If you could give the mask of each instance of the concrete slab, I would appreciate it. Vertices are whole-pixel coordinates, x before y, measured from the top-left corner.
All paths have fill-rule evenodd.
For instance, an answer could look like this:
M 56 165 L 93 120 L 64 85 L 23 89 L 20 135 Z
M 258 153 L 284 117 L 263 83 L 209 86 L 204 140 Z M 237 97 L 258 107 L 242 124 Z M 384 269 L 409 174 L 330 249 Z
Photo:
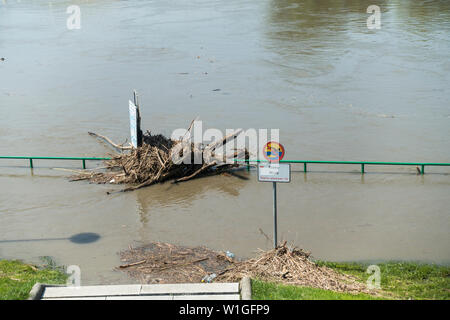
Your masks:
M 44 298 L 41 300 L 107 300 L 106 297 L 61 297 L 59 298 Z
M 108 296 L 107 295 L 106 300 L 173 300 L 173 296 L 171 295 L 151 295 L 147 296 L 143 295 L 138 295 L 140 296 Z
M 100 286 L 60 287 L 51 287 L 45 288 L 43 295 L 44 298 L 76 297 L 84 297 L 107 296 L 114 296 L 135 295 L 139 295 L 141 290 L 141 285 L 108 285 L 106 286 Z
M 42 294 L 36 294 L 32 299 L 55 300 L 239 300 L 241 297 L 239 283 L 187 283 L 183 284 L 165 284 L 143 285 L 114 285 L 92 286 L 70 287 L 54 287 L 51 285 L 39 284 L 39 288 L 33 288 L 37 292 L 42 292 Z
M 188 283 L 186 284 L 164 284 L 146 285 L 142 285 L 141 289 L 140 294 L 163 294 L 167 293 L 172 294 L 196 294 L 200 293 L 221 294 L 239 294 L 239 283 Z
M 208 294 L 206 295 L 175 295 L 173 296 L 173 300 L 240 300 L 240 295 L 238 294 Z

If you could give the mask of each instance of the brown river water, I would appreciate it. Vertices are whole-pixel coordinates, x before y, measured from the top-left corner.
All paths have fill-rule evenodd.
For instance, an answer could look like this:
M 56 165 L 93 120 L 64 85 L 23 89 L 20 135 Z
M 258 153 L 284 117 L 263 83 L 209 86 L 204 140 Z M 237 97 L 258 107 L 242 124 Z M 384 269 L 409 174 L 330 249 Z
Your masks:
M 168 135 L 176 128 L 186 127 L 198 114 L 206 128 L 280 128 L 280 140 L 286 148 L 286 159 L 450 162 L 450 1 L 341 1 L 244 0 L 140 1 L 1 1 L 0 5 L 0 65 L 0 156 L 105 156 L 112 150 L 87 134 L 88 130 L 100 133 L 122 143 L 129 136 L 128 103 L 134 88 L 140 93 L 143 129 Z M 79 169 L 81 162 L 35 161 L 32 173 L 26 160 L 0 160 L 0 258 L 17 258 L 35 262 L 41 256 L 51 256 L 61 265 L 80 265 L 83 284 L 123 283 L 133 281 L 112 268 L 121 264 L 117 252 L 139 243 L 162 241 L 191 246 L 204 245 L 216 250 L 230 250 L 240 257 L 251 257 L 258 248 L 267 249 L 272 245 L 260 231 L 272 236 L 272 184 L 258 182 L 255 170 L 237 172 L 237 176 L 213 176 L 176 185 L 168 183 L 128 193 L 105 194 L 116 187 L 68 181 L 69 173 L 52 167 Z M 414 260 L 450 264 L 450 167 L 426 168 L 427 174 L 417 176 L 415 167 L 367 167 L 363 177 L 358 166 L 309 166 L 310 173 L 302 173 L 303 165 L 293 165 L 292 183 L 278 185 L 278 236 L 312 252 L 315 258 L 338 261 Z M 381 7 L 381 29 L 368 30 L 366 8 L 373 3 Z M 81 29 L 68 30 L 66 8 L 75 4 L 81 8 Z M 79 243 L 69 240 L 75 234 L 93 232 L 100 238 L 92 243 Z M 89 168 L 102 164 L 88 161 Z

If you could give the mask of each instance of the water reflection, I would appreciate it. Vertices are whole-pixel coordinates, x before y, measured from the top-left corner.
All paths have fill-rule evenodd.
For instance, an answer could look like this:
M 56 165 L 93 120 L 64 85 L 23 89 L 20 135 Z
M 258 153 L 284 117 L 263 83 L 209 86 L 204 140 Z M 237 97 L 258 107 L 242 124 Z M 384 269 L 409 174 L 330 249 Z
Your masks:
M 356 16 L 352 11 L 352 6 L 346 6 L 344 11 L 342 1 L 307 1 L 301 2 L 290 0 L 272 1 L 270 3 L 268 17 L 265 25 L 266 47 L 277 55 L 268 58 L 268 62 L 280 68 L 283 77 L 288 78 L 288 82 L 299 84 L 299 79 L 313 77 L 326 73 L 334 68 L 330 56 L 339 56 L 345 53 L 346 45 L 347 30 Z
M 273 44 L 296 47 L 296 54 L 313 54 L 321 49 L 339 44 L 346 46 L 342 42 L 349 32 L 362 31 L 366 31 L 366 20 L 369 15 L 366 12 L 367 7 L 374 3 L 372 0 L 359 1 L 330 0 L 332 1 L 303 1 L 300 3 L 294 0 L 274 0 L 270 2 L 266 36 L 271 39 L 278 41 Z M 383 6 L 383 1 L 377 4 L 387 11 L 387 6 Z M 282 53 L 283 49 L 281 46 L 280 50 Z
M 221 195 L 228 197 L 238 197 L 242 188 L 246 185 L 250 175 L 246 170 L 239 170 L 231 173 L 223 174 L 216 176 L 212 176 L 195 179 L 188 182 L 175 184 L 169 182 L 161 185 L 157 185 L 141 189 L 135 191 L 138 204 L 138 209 L 141 216 L 141 221 L 145 223 L 147 221 L 146 217 L 151 210 L 160 207 L 178 206 L 184 208 L 190 207 L 195 200 L 202 199 L 207 207 L 208 199 L 213 203 L 215 198 Z
M 272 63 L 278 63 L 282 66 L 301 70 L 297 76 L 315 76 L 332 69 L 332 57 L 338 57 L 355 48 L 352 42 L 357 34 L 374 34 L 367 27 L 366 22 L 369 15 L 366 11 L 369 6 L 374 4 L 372 0 L 338 0 L 318 1 L 272 0 L 270 2 L 265 35 L 268 41 L 267 48 L 283 56 L 271 60 Z M 381 8 L 382 29 L 378 32 L 386 43 L 392 43 L 392 36 L 399 31 L 427 36 L 422 40 L 426 41 L 430 39 L 430 33 L 437 32 L 442 35 L 442 40 L 449 40 L 446 34 L 450 29 L 450 1 L 398 1 L 377 1 L 376 5 Z
M 403 28 L 409 31 L 414 31 L 422 33 L 426 33 L 428 38 L 430 36 L 429 32 L 436 31 L 443 31 L 450 28 L 449 20 L 450 14 L 450 1 L 443 0 L 439 1 L 406 1 L 396 0 L 394 1 L 389 1 L 389 7 L 391 8 L 396 21 L 399 28 Z

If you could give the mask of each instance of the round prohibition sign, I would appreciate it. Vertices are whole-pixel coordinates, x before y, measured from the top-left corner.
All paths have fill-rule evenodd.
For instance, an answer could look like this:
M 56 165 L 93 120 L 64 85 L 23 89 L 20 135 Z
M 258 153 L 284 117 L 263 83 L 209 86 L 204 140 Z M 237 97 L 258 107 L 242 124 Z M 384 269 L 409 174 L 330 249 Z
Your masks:
M 267 142 L 263 149 L 263 154 L 266 159 L 271 162 L 277 162 L 283 159 L 283 158 L 285 154 L 285 148 L 280 143 L 273 141 Z

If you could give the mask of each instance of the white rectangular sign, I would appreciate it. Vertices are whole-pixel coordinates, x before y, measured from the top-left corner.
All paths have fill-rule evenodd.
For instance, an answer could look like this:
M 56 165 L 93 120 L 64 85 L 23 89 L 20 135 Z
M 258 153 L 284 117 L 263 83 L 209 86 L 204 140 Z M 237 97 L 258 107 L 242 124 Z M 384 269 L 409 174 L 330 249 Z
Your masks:
M 137 122 L 138 121 L 137 116 L 137 108 L 134 104 L 133 102 L 129 101 L 129 111 L 130 123 L 131 143 L 136 149 L 138 145 L 138 135 L 137 131 L 138 127 Z
M 265 182 L 279 182 L 286 183 L 290 182 L 290 164 L 274 163 L 258 163 L 258 181 Z

